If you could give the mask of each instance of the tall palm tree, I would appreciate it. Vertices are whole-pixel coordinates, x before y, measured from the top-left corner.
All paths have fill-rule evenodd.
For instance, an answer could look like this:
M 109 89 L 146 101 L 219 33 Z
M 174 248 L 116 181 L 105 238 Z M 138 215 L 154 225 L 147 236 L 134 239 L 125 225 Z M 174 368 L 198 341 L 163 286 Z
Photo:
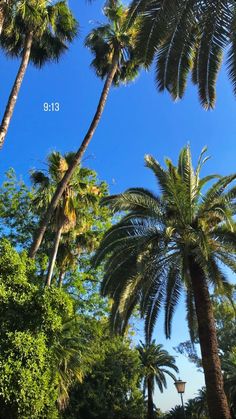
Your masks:
M 165 335 L 170 338 L 172 318 L 181 293 L 185 292 L 186 298 L 187 317 L 191 338 L 197 321 L 198 333 L 202 356 L 202 360 L 206 383 L 209 412 L 212 419 L 230 418 L 229 410 L 223 387 L 223 383 L 216 332 L 209 287 L 229 293 L 230 286 L 221 268 L 223 264 L 236 273 L 236 228 L 233 220 L 236 210 L 236 187 L 228 190 L 236 175 L 221 177 L 206 191 L 209 182 L 213 181 L 216 175 L 199 178 L 202 165 L 208 158 L 204 158 L 205 148 L 201 154 L 195 171 L 193 167 L 189 145 L 181 151 L 177 167 L 168 159 L 166 159 L 166 170 L 152 157 L 148 155 L 145 159 L 147 167 L 154 173 L 161 192 L 157 196 L 147 189 L 139 188 L 128 189 L 125 193 L 106 198 L 103 202 L 115 211 L 126 211 L 125 216 L 107 232 L 95 257 L 95 266 L 105 260 L 105 274 L 102 284 L 101 294 L 110 296 L 113 300 L 111 316 L 111 324 L 116 331 L 123 332 L 136 303 L 140 304 L 141 315 L 145 318 L 146 341 L 150 342 L 155 322 L 163 304 L 165 311 Z
M 171 369 L 178 372 L 178 368 L 175 364 L 175 358 L 169 354 L 166 350 L 164 350 L 162 345 L 157 345 L 154 339 L 152 342 L 144 344 L 145 343 L 140 342 L 140 344 L 137 348 L 139 352 L 141 362 L 143 369 L 143 373 L 144 381 L 143 385 L 144 389 L 144 395 L 147 389 L 148 401 L 148 410 L 147 419 L 154 419 L 154 407 L 153 398 L 155 386 L 155 382 L 161 392 L 163 392 L 164 388 L 167 388 L 166 375 L 170 376 L 174 381 L 176 378 L 172 372 L 170 371 Z
M 43 0 L 25 0 L 11 2 L 8 6 L 9 11 L 4 20 L 3 29 L 0 38 L 0 46 L 5 50 L 8 55 L 22 58 L 20 64 L 5 110 L 5 112 L 0 127 L 0 148 L 2 147 L 12 118 L 17 99 L 29 62 L 40 68 L 47 62 L 58 61 L 60 57 L 67 49 L 67 44 L 73 40 L 77 33 L 77 25 L 76 21 L 67 5 L 66 1 L 59 1 L 53 4 L 49 1 Z
M 205 0 L 182 0 L 176 1 L 154 0 L 134 0 L 131 9 L 134 16 L 139 15 L 143 18 L 140 27 L 138 47 L 139 54 L 147 68 L 154 60 L 156 67 L 156 84 L 160 91 L 167 89 L 174 99 L 182 98 L 185 90 L 189 73 L 192 72 L 192 80 L 197 85 L 201 104 L 207 109 L 214 107 L 216 96 L 216 80 L 222 64 L 223 52 L 227 52 L 228 73 L 233 85 L 234 93 L 236 92 L 236 5 L 234 0 L 217 0 L 213 1 Z
M 78 166 L 64 192 L 54 214 L 51 227 L 55 234 L 46 280 L 46 285 L 50 286 L 59 247 L 62 235 L 75 229 L 78 235 L 83 234 L 90 229 L 91 225 L 87 221 L 85 211 L 85 207 L 93 205 L 94 201 L 99 199 L 97 189 L 93 190 L 91 186 L 88 182 L 89 176 L 93 172 L 88 169 L 82 168 Z M 37 188 L 35 193 L 34 204 L 40 213 L 50 201 L 58 183 L 63 177 L 70 164 L 74 157 L 74 153 L 69 153 L 64 156 L 57 152 L 52 152 L 48 158 L 48 175 L 40 171 L 33 171 L 31 175 L 32 182 Z
M 104 10 L 108 23 L 100 26 L 92 31 L 87 38 L 85 44 L 91 51 L 94 56 L 94 60 L 92 62 L 92 66 L 95 70 L 97 75 L 105 81 L 96 111 L 86 134 L 76 154 L 73 162 L 68 169 L 60 183 L 46 212 L 42 218 L 40 225 L 31 247 L 30 253 L 30 257 L 34 258 L 39 248 L 45 233 L 47 226 L 65 188 L 78 164 L 79 164 L 94 134 L 102 116 L 109 92 L 113 85 L 118 86 L 133 80 L 137 76 L 139 67 L 138 63 L 134 55 L 134 47 L 138 23 L 134 21 L 131 25 L 128 15 L 128 9 L 119 2 L 111 0 L 109 0 Z

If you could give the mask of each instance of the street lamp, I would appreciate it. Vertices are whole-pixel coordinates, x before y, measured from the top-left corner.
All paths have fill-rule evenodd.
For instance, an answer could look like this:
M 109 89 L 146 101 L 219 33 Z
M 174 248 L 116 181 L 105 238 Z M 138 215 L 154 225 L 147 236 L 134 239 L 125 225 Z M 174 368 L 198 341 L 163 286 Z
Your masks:
M 184 405 L 183 400 L 183 395 L 185 391 L 185 387 L 186 383 L 179 379 L 180 380 L 176 380 L 174 383 L 178 393 L 180 394 L 182 406 L 183 412 L 183 417 L 184 419 L 186 418 L 185 413 Z

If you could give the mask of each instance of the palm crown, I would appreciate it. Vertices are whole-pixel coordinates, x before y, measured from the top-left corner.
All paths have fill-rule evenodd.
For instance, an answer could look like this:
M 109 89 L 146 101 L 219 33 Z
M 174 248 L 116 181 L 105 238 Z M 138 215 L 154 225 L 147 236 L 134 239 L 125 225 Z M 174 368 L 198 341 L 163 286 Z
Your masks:
M 228 71 L 234 90 L 236 94 L 236 58 L 235 54 L 236 48 L 236 7 L 235 2 L 231 0 L 201 1 L 197 0 L 168 2 L 161 0 L 133 0 L 132 9 L 132 15 L 142 15 L 139 37 L 138 48 L 139 54 L 147 67 L 155 58 L 156 64 L 156 79 L 157 85 L 160 90 L 168 89 L 174 99 L 182 98 L 185 90 L 188 74 L 192 70 L 192 80 L 198 87 L 200 101 L 205 108 L 212 108 L 215 102 L 216 94 L 216 79 L 221 66 L 224 49 L 228 52 Z
M 129 189 L 125 193 L 105 198 L 104 203 L 114 210 L 127 212 L 122 219 L 107 232 L 95 257 L 95 263 L 98 264 L 105 260 L 105 274 L 102 284 L 102 294 L 110 296 L 113 300 L 111 322 L 114 330 L 123 332 L 134 307 L 139 303 L 142 317 L 144 317 L 147 341 L 150 341 L 156 319 L 163 303 L 165 310 L 165 331 L 168 338 L 170 336 L 172 317 L 182 291 L 186 292 L 187 317 L 192 339 L 195 322 L 195 309 L 190 271 L 192 262 L 199 266 L 207 282 L 215 287 L 226 290 L 229 286 L 226 278 L 221 269 L 222 263 L 236 272 L 236 255 L 235 246 L 236 238 L 234 221 L 236 188 L 227 189 L 236 176 L 219 177 L 204 194 L 203 190 L 217 175 L 200 178 L 200 171 L 203 164 L 208 158 L 204 158 L 205 148 L 201 153 L 196 170 L 193 169 L 189 147 L 185 147 L 180 153 L 178 165 L 174 166 L 170 160 L 166 159 L 167 170 L 163 168 L 152 156 L 145 156 L 146 166 L 152 170 L 158 183 L 161 193 L 156 195 L 146 189 L 138 188 Z
M 58 60 L 60 56 L 67 48 L 67 43 L 73 40 L 77 33 L 77 23 L 70 10 L 67 5 L 66 1 L 59 1 L 53 4 L 51 2 L 44 0 L 37 1 L 33 0 L 13 1 L 9 6 L 4 22 L 3 31 L 0 39 L 2 48 L 10 55 L 18 57 L 22 55 L 24 49 L 26 37 L 31 33 L 33 40 L 31 50 L 30 58 L 34 65 L 41 67 L 47 61 Z
M 152 393 L 154 393 L 154 384 L 156 383 L 158 387 L 161 392 L 167 387 L 166 376 L 167 374 L 174 380 L 176 379 L 175 375 L 170 371 L 171 369 L 178 373 L 178 369 L 175 363 L 175 358 L 169 354 L 166 350 L 163 349 L 162 345 L 157 345 L 154 340 L 149 344 L 145 344 L 141 342 L 137 348 L 139 352 L 141 362 L 144 368 L 143 372 L 144 378 L 144 391 L 147 387 L 147 382 L 149 378 L 152 384 Z
M 138 25 L 138 21 L 136 20 L 130 24 L 128 13 L 128 9 L 118 2 L 113 2 L 109 1 L 104 9 L 104 12 L 108 20 L 108 23 L 100 26 L 90 32 L 86 39 L 85 44 L 91 51 L 94 56 L 91 66 L 95 69 L 97 75 L 103 79 L 106 77 L 110 70 L 114 57 L 117 59 L 118 63 L 116 73 L 113 80 L 113 84 L 118 85 L 123 82 L 124 83 L 134 79 L 138 73 L 139 66 L 134 53 L 134 49 Z
M 53 152 L 48 157 L 48 175 L 41 171 L 33 171 L 31 175 L 31 179 L 33 183 L 37 188 L 35 195 L 34 202 L 35 208 L 37 208 L 39 212 L 43 211 L 50 201 L 57 184 L 62 178 L 68 167 L 69 162 L 71 158 L 70 154 L 63 157 L 57 152 Z M 62 226 L 65 233 L 75 226 L 76 220 L 76 209 L 78 206 L 78 198 L 80 187 L 80 183 L 81 178 L 79 173 L 80 169 L 78 168 L 77 172 L 65 192 L 55 212 L 52 225 L 54 230 L 56 230 Z
M 95 171 L 77 166 L 72 177 L 65 190 L 57 207 L 54 212 L 51 222 L 51 229 L 56 233 L 50 265 L 50 276 L 48 273 L 48 284 L 50 285 L 55 262 L 58 253 L 58 267 L 61 275 L 63 275 L 68 267 L 72 269 L 79 255 L 84 249 L 88 250 L 94 248 L 98 242 L 99 233 L 96 229 L 90 230 L 94 224 L 94 220 L 99 217 L 98 209 L 99 207 L 100 194 L 106 192 L 106 185 L 102 182 L 98 185 L 96 181 Z M 48 158 L 48 174 L 41 171 L 33 171 L 31 175 L 32 182 L 36 188 L 34 192 L 34 209 L 40 214 L 44 212 L 53 195 L 58 184 L 62 179 L 69 166 L 74 158 L 74 153 L 68 153 L 64 156 L 57 152 L 52 152 Z M 60 239 L 63 234 L 63 240 Z
M 94 172 L 91 170 L 86 168 L 82 168 L 78 166 L 72 178 L 65 191 L 53 217 L 53 228 L 56 229 L 62 225 L 64 232 L 69 232 L 72 228 L 76 230 L 76 233 L 80 232 L 81 234 L 88 229 L 88 222 L 90 227 L 91 220 L 88 220 L 83 213 L 85 206 L 95 204 L 99 199 L 100 190 L 98 186 L 95 185 Z M 34 204 L 40 213 L 44 211 L 50 201 L 58 183 L 60 182 L 74 157 L 74 153 L 68 153 L 63 156 L 58 152 L 52 152 L 48 157 L 48 174 L 41 171 L 33 171 L 31 175 L 31 179 L 33 183 L 37 188 L 35 192 Z

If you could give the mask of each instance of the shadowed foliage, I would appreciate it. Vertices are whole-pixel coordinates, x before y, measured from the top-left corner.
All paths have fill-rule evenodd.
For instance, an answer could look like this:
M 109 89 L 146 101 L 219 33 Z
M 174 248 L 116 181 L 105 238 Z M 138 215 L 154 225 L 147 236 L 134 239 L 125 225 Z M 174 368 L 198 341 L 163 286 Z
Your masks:
M 157 87 L 160 91 L 167 89 L 175 100 L 183 97 L 185 90 L 189 73 L 192 72 L 192 80 L 197 86 L 201 104 L 207 109 L 214 107 L 216 96 L 216 84 L 217 76 L 222 64 L 223 54 L 227 50 L 227 59 L 228 73 L 232 83 L 234 92 L 236 93 L 236 5 L 234 0 L 217 0 L 213 1 L 205 0 L 179 0 L 175 1 L 155 0 L 133 0 L 131 11 L 132 18 L 138 15 L 141 17 L 141 22 L 137 48 L 138 54 L 147 68 L 154 60 Z

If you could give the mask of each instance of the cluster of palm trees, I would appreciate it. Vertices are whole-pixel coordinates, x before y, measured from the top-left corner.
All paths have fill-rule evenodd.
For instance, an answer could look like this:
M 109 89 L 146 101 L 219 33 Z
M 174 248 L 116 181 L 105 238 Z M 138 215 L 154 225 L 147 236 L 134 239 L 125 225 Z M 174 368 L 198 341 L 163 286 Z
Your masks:
M 224 389 L 213 313 L 210 296 L 211 289 L 230 294 L 230 286 L 222 269 L 223 265 L 236 272 L 236 257 L 235 210 L 236 188 L 232 185 L 236 175 L 224 177 L 213 175 L 200 178 L 201 166 L 206 161 L 204 149 L 194 170 L 188 145 L 181 152 L 176 166 L 168 158 L 164 169 L 151 155 L 145 158 L 146 166 L 152 170 L 158 182 L 159 190 L 157 195 L 143 188 L 133 188 L 120 195 L 108 197 L 103 203 L 116 212 L 125 212 L 124 217 L 107 232 L 94 259 L 96 266 L 104 262 L 105 272 L 102 287 L 102 295 L 112 297 L 111 323 L 114 331 L 123 333 L 134 309 L 138 305 L 145 322 L 146 343 L 151 349 L 154 326 L 161 308 L 165 309 L 165 330 L 167 338 L 171 336 L 171 325 L 175 309 L 181 294 L 185 294 L 188 325 L 192 341 L 199 337 L 206 383 L 206 392 L 210 419 L 230 419 L 230 412 Z M 83 217 L 77 212 L 78 194 L 83 197 L 85 205 L 89 205 L 89 191 L 74 189 L 73 185 L 80 185 L 83 180 L 83 173 L 79 165 L 98 126 L 111 88 L 133 80 L 142 66 L 148 67 L 156 61 L 156 80 L 159 90 L 167 89 L 174 99 L 183 98 L 189 72 L 198 88 L 201 103 L 206 109 L 214 107 L 216 78 L 222 62 L 223 51 L 227 48 L 229 73 L 234 89 L 236 84 L 235 32 L 236 12 L 235 2 L 230 0 L 189 0 L 173 2 L 162 0 L 134 0 L 129 8 L 116 1 L 109 0 L 104 10 L 108 22 L 95 29 L 87 36 L 85 44 L 93 53 L 92 65 L 104 84 L 93 119 L 76 153 L 63 157 L 57 154 L 51 155 L 49 175 L 35 171 L 31 176 L 38 188 L 40 199 L 36 200 L 41 216 L 41 221 L 30 250 L 30 257 L 35 258 L 48 226 L 54 231 L 54 241 L 45 283 L 50 286 L 61 237 L 75 231 L 80 235 L 92 226 L 83 226 Z M 26 0 L 0 0 L 0 46 L 9 55 L 21 58 L 20 65 L 0 127 L 0 146 L 2 146 L 7 133 L 21 85 L 30 61 L 37 67 L 59 58 L 76 36 L 78 25 L 66 1 Z M 153 376 L 145 381 L 149 387 L 149 412 L 152 406 Z M 165 382 L 157 377 L 160 389 Z

